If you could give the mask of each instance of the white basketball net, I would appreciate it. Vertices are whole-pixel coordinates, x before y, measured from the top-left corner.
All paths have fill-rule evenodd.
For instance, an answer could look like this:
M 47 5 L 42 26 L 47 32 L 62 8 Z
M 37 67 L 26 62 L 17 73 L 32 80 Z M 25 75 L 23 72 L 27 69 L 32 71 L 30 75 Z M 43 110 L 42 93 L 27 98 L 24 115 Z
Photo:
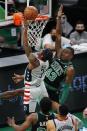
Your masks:
M 41 42 L 41 38 L 43 30 L 45 27 L 48 21 L 48 19 L 44 20 L 39 20 L 33 21 L 29 21 L 28 26 L 28 32 L 27 30 L 28 38 L 28 45 L 32 47 L 38 48 L 38 44 L 39 46 Z

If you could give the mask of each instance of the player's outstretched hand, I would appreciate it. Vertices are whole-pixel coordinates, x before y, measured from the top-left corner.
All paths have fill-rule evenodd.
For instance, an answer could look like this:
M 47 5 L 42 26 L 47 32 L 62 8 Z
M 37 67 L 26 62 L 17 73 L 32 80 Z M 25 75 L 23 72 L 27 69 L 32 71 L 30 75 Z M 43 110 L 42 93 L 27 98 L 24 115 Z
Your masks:
M 63 6 L 62 4 L 59 8 L 57 15 L 57 17 L 61 17 L 64 13 L 63 12 Z
M 10 118 L 9 116 L 7 119 L 7 123 L 9 126 L 13 126 L 15 124 L 15 120 L 14 117 Z
M 12 80 L 15 81 L 13 82 L 17 84 L 18 83 L 22 81 L 23 79 L 23 75 L 15 74 L 14 72 L 14 77 L 13 75 Z

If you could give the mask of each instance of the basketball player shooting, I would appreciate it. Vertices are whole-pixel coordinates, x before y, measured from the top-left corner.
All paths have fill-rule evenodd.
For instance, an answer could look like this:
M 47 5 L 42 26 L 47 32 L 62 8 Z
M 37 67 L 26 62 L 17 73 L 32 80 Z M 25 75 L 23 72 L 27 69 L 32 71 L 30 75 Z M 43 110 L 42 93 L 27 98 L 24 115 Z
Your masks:
M 53 53 L 52 55 L 52 53 L 50 49 L 47 49 L 43 50 L 37 54 L 36 55 L 32 53 L 32 50 L 30 46 L 28 45 L 27 30 L 28 29 L 27 26 L 25 26 L 24 27 L 24 33 L 23 31 L 24 37 L 24 49 L 29 61 L 29 63 L 26 68 L 25 70 L 24 79 L 24 88 L 22 89 L 16 89 L 18 90 L 4 92 L 4 93 L 0 95 L 1 98 L 8 98 L 19 95 L 24 95 L 24 105 L 29 106 L 30 99 L 31 100 L 35 100 L 39 102 L 42 98 L 46 96 L 47 98 L 48 96 L 48 94 L 45 87 L 43 79 L 44 79 L 46 72 L 47 69 L 49 65 L 49 61 L 51 61 Z M 31 17 L 26 17 L 26 13 L 24 13 L 24 19 L 25 17 L 24 24 L 25 25 L 26 25 L 27 20 Z M 28 9 L 29 11 L 29 6 Z M 29 15 L 31 16 L 31 14 Z M 32 13 L 32 10 L 31 11 Z
M 48 59 L 50 60 L 48 61 L 51 61 L 51 63 L 48 70 L 47 71 L 46 75 L 45 76 L 45 80 L 44 80 L 46 85 L 46 89 L 47 89 L 49 96 L 52 100 L 54 104 L 53 103 L 54 108 L 57 108 L 58 110 L 58 102 L 60 102 L 60 104 L 65 102 L 66 98 L 68 95 L 69 85 L 70 87 L 73 78 L 74 72 L 74 70 L 72 66 L 70 65 L 69 64 L 69 63 L 73 57 L 74 53 L 72 49 L 71 48 L 67 48 L 62 50 L 60 50 L 61 44 L 61 28 L 60 30 L 61 24 L 60 24 L 61 19 L 59 18 L 61 18 L 62 10 L 62 6 L 61 6 L 58 13 L 57 23 L 57 27 L 56 28 L 57 32 L 56 47 L 55 46 L 56 50 L 56 53 L 57 59 L 52 60 L 52 57 Z M 57 71 L 56 69 L 59 69 L 59 66 L 57 68 L 56 67 L 54 72 L 54 68 L 50 70 L 53 72 L 51 73 L 49 73 L 49 69 L 53 67 L 54 64 L 54 62 L 52 65 L 52 61 L 53 62 L 55 61 L 57 62 L 55 63 L 59 63 L 55 65 L 58 65 L 61 63 L 64 68 L 62 72 L 60 73 L 62 73 L 59 77 L 58 73 L 56 76 L 58 77 L 54 77 L 54 74 L 53 77 L 52 76 L 52 74 L 56 73 Z M 24 31 L 24 45 L 25 51 L 28 57 L 29 55 L 30 57 L 29 53 L 30 55 L 31 49 L 29 45 L 28 47 L 27 38 L 28 40 L 27 35 L 27 28 L 25 28 Z M 59 82 L 60 84 L 60 81 L 61 83 L 60 78 L 62 78 L 61 80 L 65 79 L 65 87 L 63 89 L 62 95 L 61 95 L 59 99 L 58 96 L 59 98 L 59 94 L 57 94 Z M 39 54 L 41 56 L 37 57 L 40 59 L 38 60 L 43 60 L 44 57 L 43 52 L 47 50 L 43 50 L 42 52 L 42 56 L 40 52 Z M 50 87 L 52 87 L 53 84 L 53 89 L 55 90 L 54 94 L 53 91 L 47 87 L 47 85 Z M 50 55 L 46 55 L 46 58 L 49 57 L 50 57 Z M 60 76 L 63 75 L 64 77 L 64 78 Z M 64 61 L 66 62 L 67 60 L 67 63 L 64 63 Z M 55 78 L 53 82 L 53 79 L 51 78 L 54 78 Z M 56 82 L 58 84 L 55 84 L 55 80 Z M 31 75 L 33 71 L 34 70 L 32 70 Z M 36 55 L 35 58 L 37 59 Z M 29 51 L 30 49 L 30 52 Z

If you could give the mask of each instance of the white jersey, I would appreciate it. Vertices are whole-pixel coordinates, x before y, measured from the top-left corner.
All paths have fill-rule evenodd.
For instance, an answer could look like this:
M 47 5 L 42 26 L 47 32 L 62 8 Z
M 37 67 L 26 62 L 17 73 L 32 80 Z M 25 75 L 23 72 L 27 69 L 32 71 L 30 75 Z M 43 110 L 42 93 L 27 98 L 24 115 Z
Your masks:
M 44 78 L 46 73 L 46 69 L 47 70 L 49 66 L 49 62 L 48 61 L 44 62 L 40 60 L 39 59 L 40 65 L 31 71 L 27 70 L 29 69 L 27 67 L 25 71 L 25 77 L 24 82 L 25 84 L 27 80 L 32 86 L 34 85 L 35 86 L 37 84 L 41 85 L 40 84 L 40 83 Z M 30 77 L 30 78 L 29 79 L 29 77 Z
M 25 90 L 24 90 L 24 104 L 28 104 L 30 100 L 32 98 L 32 99 L 35 99 L 38 98 L 38 96 L 41 97 L 39 96 L 41 93 L 40 94 L 41 90 L 43 90 L 43 89 L 41 89 L 41 87 L 40 86 L 42 86 L 42 84 L 41 83 L 42 83 L 46 73 L 46 71 L 49 65 L 49 62 L 47 61 L 45 62 L 40 60 L 38 61 L 40 62 L 40 65 L 34 69 L 32 71 L 27 68 L 26 68 L 26 70 L 25 70 L 24 85 L 25 85 Z M 46 96 L 47 96 L 47 93 L 45 87 L 44 87 L 44 84 L 42 88 L 44 88 L 45 91 L 46 93 Z M 37 91 L 38 91 L 39 95 L 37 94 L 37 92 L 35 92 L 36 90 L 37 89 Z M 38 87 L 38 90 L 37 87 Z M 40 87 L 40 89 L 39 88 Z M 39 91 L 40 90 L 40 91 Z M 44 92 L 44 91 L 43 91 Z M 45 94 L 45 93 L 44 93 Z
M 39 60 L 40 64 L 37 68 L 33 69 L 31 73 L 32 77 L 32 81 L 39 78 L 43 80 L 45 76 L 46 72 L 46 70 L 47 70 L 49 66 L 49 62 L 47 61 L 45 62 L 39 59 L 37 53 L 33 53 L 37 58 Z
M 73 119 L 69 116 L 67 116 L 66 120 L 61 120 L 63 121 L 56 119 L 54 119 L 54 122 L 56 127 L 56 131 L 75 131 L 75 127 Z
M 44 62 L 40 60 L 39 59 L 40 63 L 40 66 L 36 67 L 38 68 L 33 69 L 31 74 L 32 76 L 32 81 L 36 79 L 38 79 L 38 78 L 43 80 L 45 76 L 46 72 L 46 70 L 47 70 L 49 65 L 48 61 Z

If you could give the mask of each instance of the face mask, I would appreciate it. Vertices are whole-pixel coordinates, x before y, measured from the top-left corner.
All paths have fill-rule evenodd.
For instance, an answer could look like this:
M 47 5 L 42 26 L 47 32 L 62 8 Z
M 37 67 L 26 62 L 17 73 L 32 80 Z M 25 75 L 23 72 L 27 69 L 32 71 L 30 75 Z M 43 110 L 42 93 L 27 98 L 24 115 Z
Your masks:
M 56 40 L 56 36 L 51 36 L 52 40 L 55 41 Z
M 81 33 L 85 30 L 75 30 L 79 33 Z

